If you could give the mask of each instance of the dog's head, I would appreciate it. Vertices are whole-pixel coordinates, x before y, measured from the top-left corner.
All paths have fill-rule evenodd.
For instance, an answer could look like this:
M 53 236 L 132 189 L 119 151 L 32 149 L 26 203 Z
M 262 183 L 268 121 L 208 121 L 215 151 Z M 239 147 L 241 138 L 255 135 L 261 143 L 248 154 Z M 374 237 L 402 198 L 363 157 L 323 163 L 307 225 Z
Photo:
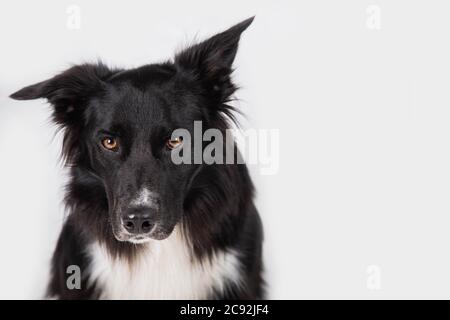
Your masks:
M 53 105 L 53 120 L 64 129 L 64 146 L 63 153 L 70 165 L 84 168 L 101 181 L 104 186 L 109 209 L 109 217 L 114 235 L 119 241 L 143 242 L 149 239 L 164 239 L 170 234 L 183 215 L 183 204 L 190 184 L 200 165 L 174 164 L 171 160 L 171 152 L 183 144 L 183 139 L 171 136 L 174 130 L 180 128 L 186 129 L 193 134 L 194 122 L 198 120 L 211 126 L 219 125 L 230 110 L 226 104 L 235 90 L 230 77 L 241 33 L 252 23 L 252 17 L 207 40 L 188 48 L 176 55 L 173 61 L 161 64 L 153 64 L 130 70 L 111 70 L 101 63 L 78 65 L 48 80 L 26 87 L 11 95 L 13 99 L 23 100 L 45 98 Z

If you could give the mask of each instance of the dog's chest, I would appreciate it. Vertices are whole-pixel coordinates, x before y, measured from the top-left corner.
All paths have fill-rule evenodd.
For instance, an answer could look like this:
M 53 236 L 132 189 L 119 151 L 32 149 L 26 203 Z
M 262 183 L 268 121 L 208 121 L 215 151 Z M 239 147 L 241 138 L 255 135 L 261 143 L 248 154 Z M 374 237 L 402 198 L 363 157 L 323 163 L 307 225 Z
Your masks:
M 200 261 L 193 259 L 184 239 L 175 231 L 167 240 L 157 241 L 146 244 L 145 250 L 131 263 L 124 259 L 111 257 L 105 247 L 97 243 L 91 244 L 89 251 L 91 261 L 89 273 L 89 282 L 95 283 L 100 292 L 100 299 L 205 299 L 210 297 L 213 292 L 219 292 L 224 290 L 226 285 L 231 283 L 239 284 L 239 262 L 235 252 L 218 251 L 211 258 Z

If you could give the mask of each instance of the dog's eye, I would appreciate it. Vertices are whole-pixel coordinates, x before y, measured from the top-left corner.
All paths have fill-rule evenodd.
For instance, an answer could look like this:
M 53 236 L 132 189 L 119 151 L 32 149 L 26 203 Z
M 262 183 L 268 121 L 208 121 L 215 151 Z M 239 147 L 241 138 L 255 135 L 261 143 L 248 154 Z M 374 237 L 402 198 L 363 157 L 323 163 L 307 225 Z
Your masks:
M 118 149 L 118 142 L 116 138 L 108 137 L 103 139 L 102 140 L 102 146 L 106 149 L 112 151 L 117 151 Z
M 182 144 L 183 140 L 183 138 L 182 137 L 178 137 L 174 139 L 171 139 L 167 140 L 166 145 L 170 150 L 174 149 L 178 147 Z

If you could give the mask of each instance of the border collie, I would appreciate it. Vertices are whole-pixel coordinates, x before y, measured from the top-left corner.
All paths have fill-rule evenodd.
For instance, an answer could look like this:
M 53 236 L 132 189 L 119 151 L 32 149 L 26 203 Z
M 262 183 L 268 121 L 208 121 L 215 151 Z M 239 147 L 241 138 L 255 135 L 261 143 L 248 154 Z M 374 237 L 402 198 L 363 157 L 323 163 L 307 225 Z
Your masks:
M 45 98 L 52 106 L 52 119 L 64 132 L 62 155 L 70 171 L 65 200 L 68 213 L 52 259 L 51 275 L 47 296 L 60 299 L 258 299 L 264 297 L 264 281 L 262 275 L 262 225 L 253 201 L 254 189 L 245 164 L 195 163 L 174 164 L 170 155 L 185 144 L 183 137 L 173 137 L 172 132 L 180 127 L 192 133 L 195 121 L 201 121 L 203 130 L 214 129 L 225 132 L 234 120 L 234 108 L 229 104 L 237 88 L 231 80 L 232 67 L 241 34 L 253 22 L 250 18 L 213 37 L 182 50 L 171 60 L 164 63 L 146 65 L 132 69 L 111 69 L 101 63 L 76 65 L 50 79 L 24 88 L 11 95 L 13 99 L 22 100 Z M 71 265 L 79 267 L 81 288 L 69 289 L 67 285 L 68 269 Z M 232 150 L 238 152 L 234 140 Z

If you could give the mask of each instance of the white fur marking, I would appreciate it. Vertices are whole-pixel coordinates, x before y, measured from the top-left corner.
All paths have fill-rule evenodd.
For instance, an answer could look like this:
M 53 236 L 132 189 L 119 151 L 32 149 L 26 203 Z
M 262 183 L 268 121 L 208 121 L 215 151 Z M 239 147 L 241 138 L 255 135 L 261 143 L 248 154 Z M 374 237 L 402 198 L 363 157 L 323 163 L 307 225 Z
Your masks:
M 154 207 L 156 204 L 154 199 L 157 197 L 157 194 L 148 190 L 147 188 L 143 188 L 136 199 L 135 199 L 131 202 L 131 206 L 141 206 Z
M 218 251 L 211 258 L 199 261 L 192 257 L 190 248 L 176 227 L 173 232 L 167 239 L 159 241 L 153 239 L 150 243 L 142 244 L 147 247 L 131 264 L 126 260 L 111 257 L 106 248 L 97 242 L 91 244 L 89 251 L 92 261 L 90 268 L 90 283 L 96 281 L 102 291 L 101 299 L 205 299 L 210 297 L 213 289 L 222 292 L 225 288 L 225 284 L 229 282 L 240 284 L 240 268 L 237 253 L 233 251 Z

